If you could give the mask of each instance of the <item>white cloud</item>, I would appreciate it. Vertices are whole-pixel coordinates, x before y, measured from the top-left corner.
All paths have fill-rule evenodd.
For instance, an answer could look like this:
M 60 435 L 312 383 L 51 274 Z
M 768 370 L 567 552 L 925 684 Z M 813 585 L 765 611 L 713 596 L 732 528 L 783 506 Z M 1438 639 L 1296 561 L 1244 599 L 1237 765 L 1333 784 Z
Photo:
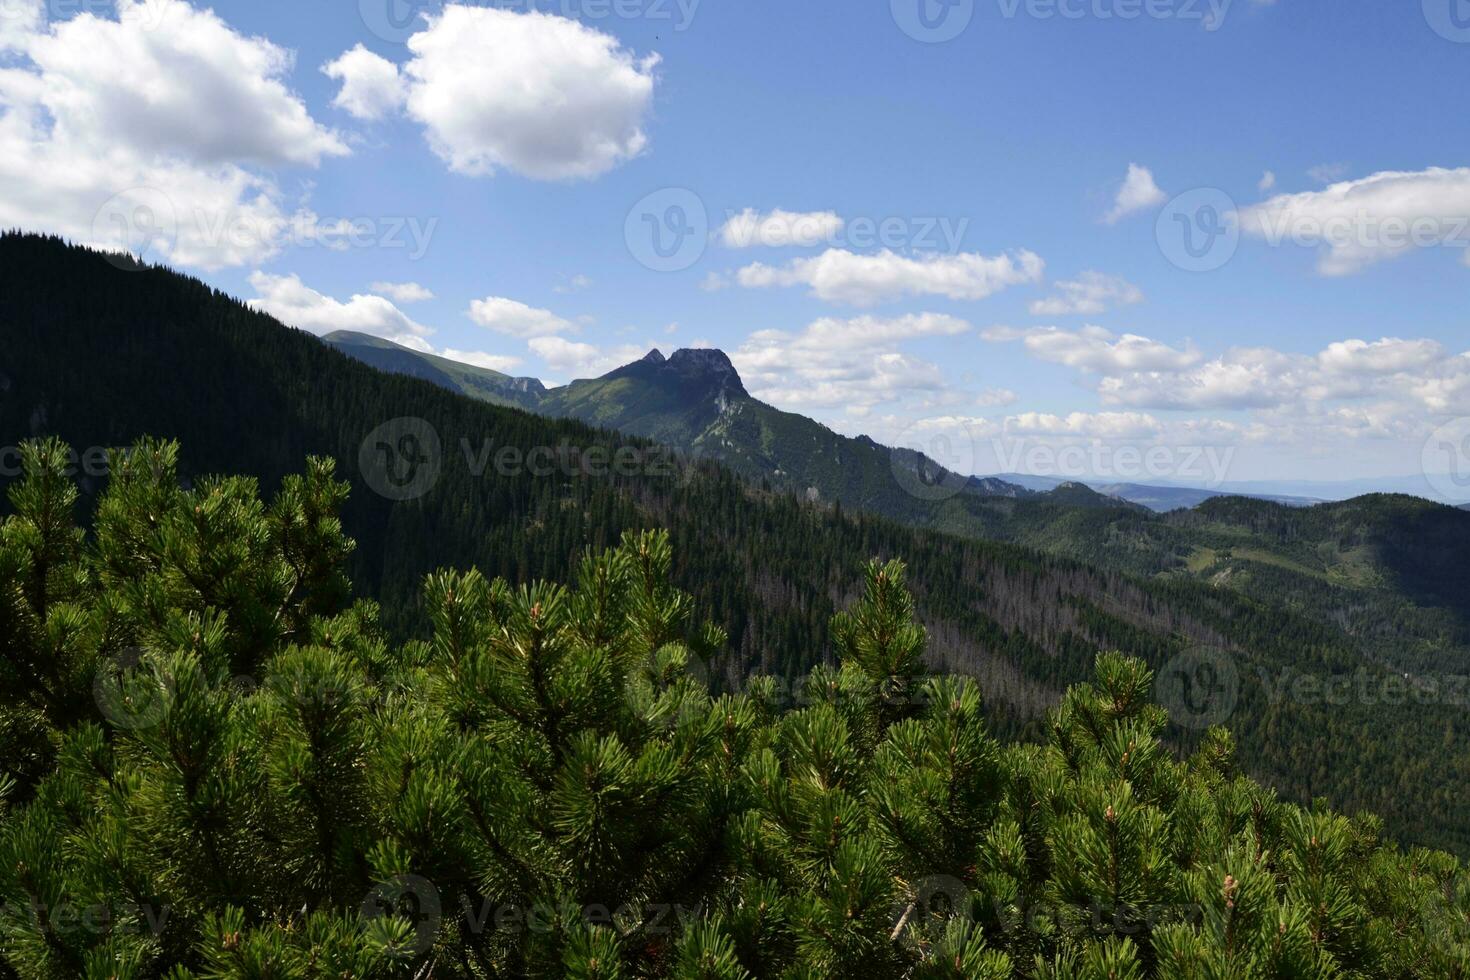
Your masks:
M 643 124 L 652 101 L 658 56 L 637 58 L 612 36 L 559 16 L 450 4 L 407 42 L 413 57 L 402 70 L 408 81 L 407 113 L 425 126 L 432 149 L 457 173 L 487 176 L 502 169 L 536 179 L 590 178 L 642 153 L 648 143 Z
M 1315 354 L 1285 352 L 1266 347 L 1234 348 L 1206 361 L 1191 345 L 1183 350 L 1131 333 L 1118 337 L 1097 326 L 1070 332 L 1053 327 L 1022 329 L 995 326 L 981 334 L 988 341 L 1022 341 L 1034 357 L 1094 375 L 1099 398 L 1105 406 L 1183 411 L 1220 410 L 1288 413 L 1272 421 L 1280 425 L 1288 415 L 1321 417 L 1339 403 L 1374 401 L 1379 416 L 1389 409 L 1402 415 L 1459 412 L 1470 413 L 1470 353 L 1451 354 L 1436 340 L 1388 338 L 1372 341 L 1352 339 L 1331 343 Z M 1378 430 L 1360 427 L 1359 433 Z
M 1417 248 L 1439 246 L 1464 248 L 1470 245 L 1470 168 L 1432 168 L 1416 172 L 1381 172 L 1362 179 L 1337 183 L 1319 191 L 1278 196 L 1240 211 L 1241 230 L 1274 244 L 1293 243 L 1324 248 L 1318 267 L 1325 276 L 1354 274 L 1374 263 L 1402 255 Z
M 523 303 L 506 298 L 493 296 L 471 302 L 468 312 L 469 317 L 477 324 L 500 333 L 524 338 L 543 337 L 576 330 L 575 325 L 550 311 L 531 307 Z
M 1065 416 L 1043 413 L 1028 412 L 1006 417 L 1004 430 L 1011 435 L 1072 436 L 1106 439 L 1130 439 L 1145 438 L 1159 434 L 1165 426 L 1152 415 L 1134 412 L 1118 413 L 1106 412 L 1100 413 L 1072 412 Z
M 198 10 L 182 0 L 117 0 L 117 21 L 85 13 L 54 25 L 51 33 L 33 38 L 25 50 L 39 70 L 46 92 L 44 103 L 68 137 L 104 157 L 122 147 L 139 154 L 177 156 L 205 164 L 240 163 L 317 165 L 324 156 L 344 155 L 349 151 L 338 135 L 317 124 L 282 79 L 292 69 L 293 55 L 265 39 L 242 36 L 210 10 Z
M 286 324 L 321 335 L 340 329 L 373 335 L 425 351 L 431 350 L 421 339 L 434 331 L 415 322 L 383 296 L 357 294 L 344 302 L 321 293 L 307 286 L 295 275 L 272 275 L 257 271 L 248 279 L 258 295 L 247 304 L 272 316 Z
M 866 307 L 908 296 L 942 296 L 955 300 L 979 300 L 1014 285 L 1040 281 L 1044 271 L 1044 261 L 1032 252 L 1022 251 L 989 257 L 977 254 L 930 255 L 912 259 L 888 250 L 864 256 L 840 249 L 829 249 L 819 256 L 795 260 L 781 269 L 756 262 L 738 271 L 738 282 L 748 288 L 805 285 L 810 287 L 813 295 L 825 301 Z
M 5 0 L 0 5 L 0 53 L 10 50 L 23 50 L 33 36 L 41 32 L 45 25 L 46 17 L 46 0 Z
M 988 388 L 981 391 L 979 395 L 974 399 L 974 404 L 980 407 L 998 407 L 1013 404 L 1019 400 L 1019 396 L 1012 390 L 1003 388 L 997 389 Z
M 844 228 L 845 221 L 834 212 L 791 212 L 779 208 L 767 213 L 761 213 L 749 208 L 731 217 L 720 230 L 719 236 L 724 245 L 733 248 L 801 246 L 811 247 L 832 241 Z
M 1421 369 L 1442 359 L 1445 353 L 1442 345 L 1432 339 L 1404 340 L 1396 338 L 1386 338 L 1370 343 L 1357 338 L 1331 344 L 1317 356 L 1324 369 L 1340 373 L 1376 375 L 1390 374 Z
M 1246 350 L 1235 352 L 1187 370 L 1123 372 L 1102 378 L 1097 389 L 1104 404 L 1161 409 L 1220 409 L 1231 410 L 1279 406 L 1300 388 L 1299 376 L 1293 373 L 1291 360 L 1270 351 Z
M 995 342 L 1022 341 L 1028 352 L 1039 359 L 1097 373 L 1146 370 L 1178 370 L 1198 362 L 1202 357 L 1192 346 L 1181 350 L 1136 334 L 1115 335 L 1102 327 L 1089 325 L 1074 331 L 1053 327 L 1024 328 L 992 327 L 981 334 L 985 340 Z
M 448 359 L 473 366 L 508 374 L 513 372 L 523 361 L 520 357 L 496 355 L 483 352 L 462 351 L 453 349 L 444 349 L 438 353 Z
M 778 330 L 756 331 L 730 356 L 751 393 L 781 407 L 794 409 L 810 406 L 864 409 L 918 392 L 942 393 L 946 383 L 938 366 L 898 350 L 898 344 L 913 339 L 959 335 L 971 329 L 968 323 L 952 316 L 924 313 L 888 319 L 865 316 L 847 320 L 821 318 L 797 334 Z
M 1041 316 L 1094 315 L 1103 313 L 1112 308 L 1140 303 L 1144 299 L 1142 290 L 1121 278 L 1110 276 L 1094 271 L 1085 271 L 1075 280 L 1055 282 L 1054 286 L 1058 295 L 1035 301 L 1030 306 L 1031 314 Z
M 954 316 L 928 313 L 921 313 L 894 318 L 863 316 L 850 319 L 822 318 L 813 322 L 799 335 L 801 348 L 817 352 L 829 352 L 842 349 L 874 347 L 922 337 L 955 336 L 970 331 L 971 324 Z
M 257 262 L 278 252 L 286 240 L 315 237 L 316 216 L 303 209 L 288 210 L 272 180 L 246 168 L 250 165 L 313 165 L 348 150 L 337 134 L 317 124 L 283 80 L 293 64 L 290 53 L 263 38 L 242 36 L 212 12 L 198 10 L 181 0 L 119 0 L 116 20 L 85 12 L 43 31 L 39 21 L 8 22 L 6 45 L 23 47 L 30 62 L 0 72 L 0 225 L 39 228 L 103 247 L 127 247 L 148 257 L 208 268 Z
M 1112 224 L 1131 214 L 1162 204 L 1168 197 L 1157 185 L 1153 173 L 1146 167 L 1130 162 L 1127 174 L 1116 195 L 1113 206 L 1104 219 L 1106 223 Z
M 407 97 L 407 87 L 396 64 L 366 49 L 361 43 L 321 68 L 324 74 L 343 83 L 332 104 L 357 118 L 370 121 L 380 119 L 401 109 Z
M 379 281 L 371 284 L 369 288 L 370 292 L 388 297 L 400 303 L 410 303 L 426 301 L 435 298 L 432 291 L 416 282 L 396 283 Z
M 563 378 L 587 378 L 598 377 L 639 358 L 647 352 L 638 346 L 626 344 L 607 350 L 588 343 L 571 341 L 559 336 L 532 337 L 528 342 L 530 349 L 546 363 L 555 374 Z
M 1258 189 L 1262 192 L 1268 192 L 1276 186 L 1277 178 L 1274 171 L 1266 170 L 1258 183 Z

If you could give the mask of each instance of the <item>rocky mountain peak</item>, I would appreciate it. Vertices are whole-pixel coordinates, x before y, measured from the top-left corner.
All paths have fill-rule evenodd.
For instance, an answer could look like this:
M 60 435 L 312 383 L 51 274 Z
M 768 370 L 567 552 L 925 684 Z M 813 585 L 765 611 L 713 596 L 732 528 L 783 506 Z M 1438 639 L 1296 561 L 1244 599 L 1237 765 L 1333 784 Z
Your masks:
M 746 394 L 743 384 L 733 364 L 725 353 L 717 349 L 679 349 L 668 359 L 667 366 L 685 381 L 705 381 L 720 394 Z

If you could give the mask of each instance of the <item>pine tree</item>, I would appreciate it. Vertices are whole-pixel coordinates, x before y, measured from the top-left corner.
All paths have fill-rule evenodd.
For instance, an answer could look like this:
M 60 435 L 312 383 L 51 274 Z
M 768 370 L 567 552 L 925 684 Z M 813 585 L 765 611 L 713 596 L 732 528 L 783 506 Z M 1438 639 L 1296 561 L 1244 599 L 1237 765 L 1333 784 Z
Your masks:
M 88 536 L 80 530 L 62 444 L 27 444 L 26 472 L 0 533 L 0 977 L 201 980 L 559 977 L 604 978 L 1093 978 L 1470 977 L 1470 890 L 1454 856 L 1390 844 L 1378 819 L 1289 804 L 1240 773 L 1229 732 L 1210 730 L 1183 759 L 1168 745 L 1148 666 L 1116 652 L 1096 657 L 1093 681 L 1068 690 L 1038 743 L 1005 743 L 992 734 L 975 680 L 925 673 L 926 639 L 898 561 L 869 563 L 864 596 L 831 625 L 839 662 L 812 671 L 796 689 L 760 676 L 717 694 L 709 666 L 727 641 L 670 582 L 676 559 L 667 533 L 643 530 L 581 558 L 572 586 L 440 571 L 424 582 L 425 640 L 391 643 L 372 602 L 353 601 L 343 567 L 353 549 L 337 517 L 346 489 L 315 459 L 267 502 L 248 479 L 178 480 L 176 446 L 147 441 L 120 455 Z

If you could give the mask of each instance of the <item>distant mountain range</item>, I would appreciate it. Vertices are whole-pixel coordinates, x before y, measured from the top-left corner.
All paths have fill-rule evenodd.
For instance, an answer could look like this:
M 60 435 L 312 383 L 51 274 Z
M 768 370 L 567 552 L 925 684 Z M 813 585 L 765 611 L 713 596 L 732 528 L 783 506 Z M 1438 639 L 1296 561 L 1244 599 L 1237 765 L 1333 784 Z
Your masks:
M 807 417 L 780 410 L 749 395 L 729 358 L 719 350 L 683 349 L 666 358 L 658 350 L 600 377 L 550 389 L 536 378 L 520 378 L 417 351 L 362 333 L 338 331 L 323 338 L 328 344 L 378 369 L 419 378 L 486 402 L 584 422 L 659 441 L 693 455 L 715 459 L 746 476 L 806 493 L 814 499 L 837 501 L 923 524 L 912 499 L 898 499 L 894 473 L 912 482 L 922 498 L 943 499 L 946 487 L 973 496 L 1047 500 L 1079 506 L 1110 507 L 1141 506 L 1157 513 L 1193 508 L 1214 497 L 1241 496 L 1299 508 L 1371 493 L 1396 492 L 1440 500 L 1424 476 L 1331 482 L 1228 482 L 1209 489 L 1161 481 L 1148 484 L 1005 473 L 987 476 L 952 473 L 922 454 L 884 446 L 866 437 L 845 437 Z
M 1457 591 L 1465 576 L 1463 555 L 1470 552 L 1470 524 L 1458 510 L 1406 495 L 1367 495 L 1343 502 L 1262 492 L 1250 494 L 1166 485 L 1098 484 L 1013 474 L 981 478 L 951 473 L 920 453 L 884 446 L 867 437 L 843 437 L 810 418 L 777 409 L 749 395 L 728 356 L 717 350 L 679 350 L 667 358 L 657 350 L 606 375 L 556 388 L 420 354 L 362 334 L 337 333 L 324 338 L 330 346 L 375 366 L 418 377 L 473 398 L 651 439 L 727 467 L 759 485 L 795 493 L 811 501 L 880 515 L 917 527 L 1010 543 L 1144 577 L 1200 580 L 1268 602 L 1287 596 L 1315 617 L 1348 616 L 1377 649 L 1373 624 L 1386 616 L 1405 619 L 1424 631 L 1420 640 L 1378 652 L 1404 663 L 1409 650 L 1434 642 L 1436 615 L 1404 612 L 1404 602 L 1450 609 L 1470 627 L 1470 593 Z M 1345 615 L 1343 589 L 1358 592 Z
M 1175 510 L 1192 508 L 1207 500 L 1223 496 L 1240 496 L 1270 501 L 1293 507 L 1310 506 L 1335 498 L 1320 498 L 1231 491 L 1223 488 L 1209 489 L 1161 484 L 1114 483 L 1081 481 L 1099 493 L 1140 504 L 1155 512 L 1163 513 Z M 1000 474 L 993 478 L 1039 491 L 1051 490 L 1064 483 L 1078 481 L 1059 478 L 1021 474 Z

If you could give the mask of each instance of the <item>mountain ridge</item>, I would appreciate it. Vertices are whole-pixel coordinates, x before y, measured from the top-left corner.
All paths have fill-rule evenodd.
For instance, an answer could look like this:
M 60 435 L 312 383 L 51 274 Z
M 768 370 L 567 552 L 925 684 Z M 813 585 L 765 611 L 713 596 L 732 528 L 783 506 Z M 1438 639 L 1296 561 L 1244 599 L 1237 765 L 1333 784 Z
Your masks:
M 1282 547 L 1242 527 L 1255 516 L 1223 514 L 1203 529 L 1178 526 L 1138 511 L 960 494 L 947 500 L 935 523 L 963 529 L 966 537 L 914 528 L 847 508 L 812 506 L 794 494 L 766 490 L 708 459 L 676 472 L 475 467 L 473 461 L 567 445 L 603 454 L 651 452 L 647 441 L 465 397 L 430 381 L 376 370 L 192 278 L 157 267 L 134 266 L 51 238 L 0 235 L 0 330 L 4 337 L 0 429 L 12 439 L 51 434 L 68 440 L 84 461 L 92 448 L 129 445 L 143 434 L 181 440 L 181 475 L 196 486 L 211 473 L 241 474 L 271 492 L 310 455 L 330 457 L 352 488 L 341 517 L 358 546 L 350 559 L 355 577 L 396 635 L 420 635 L 424 575 L 447 566 L 515 580 L 572 578 L 584 549 L 604 547 L 630 528 L 668 527 L 675 543 L 677 581 L 694 595 L 701 615 L 724 627 L 730 643 L 709 669 L 716 683 L 735 684 L 752 672 L 770 673 L 789 685 L 831 654 L 830 617 L 860 589 L 859 563 L 874 556 L 906 558 L 935 668 L 977 676 L 1003 734 L 1045 738 L 1043 714 L 1063 685 L 1087 678 L 1098 649 L 1127 649 L 1163 672 L 1197 649 L 1227 658 L 1239 687 L 1231 714 L 1243 765 L 1295 800 L 1329 797 L 1346 809 L 1376 808 L 1404 838 L 1470 851 L 1457 796 L 1470 781 L 1470 737 L 1459 709 L 1447 702 L 1336 705 L 1279 696 L 1281 678 L 1366 676 L 1373 683 L 1412 672 L 1467 672 L 1463 625 L 1420 609 L 1386 605 L 1394 596 L 1329 581 L 1339 564 L 1376 570 L 1365 551 L 1394 527 L 1383 523 L 1381 499 L 1340 515 L 1341 525 L 1300 524 L 1272 530 Z M 414 420 L 442 446 L 435 481 L 415 497 L 384 496 L 363 462 L 365 446 L 384 445 L 383 426 Z M 1329 564 L 1314 549 L 1361 525 L 1368 534 Z M 1182 557 L 1204 546 L 1217 549 L 1199 577 L 1187 572 Z M 1183 750 L 1195 745 L 1201 732 L 1181 726 L 1170 737 Z M 106 476 L 82 470 L 83 494 L 94 497 Z M 1457 541 L 1436 535 L 1413 545 L 1453 552 Z

